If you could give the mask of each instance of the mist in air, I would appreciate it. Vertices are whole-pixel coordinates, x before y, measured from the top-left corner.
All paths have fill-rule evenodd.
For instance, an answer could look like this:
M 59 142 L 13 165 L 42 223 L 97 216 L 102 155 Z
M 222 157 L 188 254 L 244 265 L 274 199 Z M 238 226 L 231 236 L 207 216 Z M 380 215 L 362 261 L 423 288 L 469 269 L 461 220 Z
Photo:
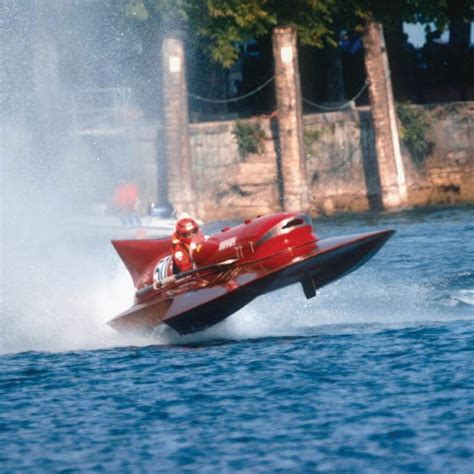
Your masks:
M 85 348 L 95 344 L 112 345 L 115 334 L 104 323 L 131 303 L 132 286 L 128 276 L 119 265 L 109 244 L 110 236 L 94 225 L 110 202 L 114 186 L 119 178 L 132 176 L 130 157 L 123 145 L 123 138 L 114 127 L 114 104 L 108 89 L 117 94 L 126 89 L 120 81 L 124 60 L 116 46 L 120 33 L 106 26 L 106 7 L 100 17 L 100 5 L 73 2 L 5 1 L 3 7 L 3 63 L 0 85 L 2 102 L 1 178 L 2 198 L 2 302 L 0 351 Z M 87 131 L 107 127 L 113 137 Z

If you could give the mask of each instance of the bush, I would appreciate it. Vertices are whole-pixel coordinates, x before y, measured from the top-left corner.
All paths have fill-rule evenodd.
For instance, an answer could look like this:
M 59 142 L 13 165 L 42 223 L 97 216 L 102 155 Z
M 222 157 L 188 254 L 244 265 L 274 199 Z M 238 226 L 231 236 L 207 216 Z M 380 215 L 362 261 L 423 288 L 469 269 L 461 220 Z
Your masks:
M 427 139 L 427 134 L 431 126 L 431 120 L 429 114 L 425 110 L 406 104 L 397 104 L 397 111 L 401 124 L 399 132 L 402 140 L 411 154 L 415 164 L 420 165 L 424 160 L 432 151 L 434 144 Z
M 238 120 L 232 133 L 236 138 L 239 150 L 239 154 L 242 159 L 246 158 L 248 154 L 255 153 L 263 153 L 263 141 L 265 138 L 265 134 L 258 123 L 250 123 L 239 121 Z

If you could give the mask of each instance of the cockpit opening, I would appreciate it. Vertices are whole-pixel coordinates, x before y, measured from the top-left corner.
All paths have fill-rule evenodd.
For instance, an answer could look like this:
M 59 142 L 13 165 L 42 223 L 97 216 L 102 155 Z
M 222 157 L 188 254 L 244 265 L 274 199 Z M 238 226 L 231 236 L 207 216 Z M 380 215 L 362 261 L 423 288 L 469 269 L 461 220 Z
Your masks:
M 293 227 L 299 226 L 305 224 L 305 221 L 301 218 L 295 218 L 286 223 L 282 228 L 283 229 L 287 229 Z

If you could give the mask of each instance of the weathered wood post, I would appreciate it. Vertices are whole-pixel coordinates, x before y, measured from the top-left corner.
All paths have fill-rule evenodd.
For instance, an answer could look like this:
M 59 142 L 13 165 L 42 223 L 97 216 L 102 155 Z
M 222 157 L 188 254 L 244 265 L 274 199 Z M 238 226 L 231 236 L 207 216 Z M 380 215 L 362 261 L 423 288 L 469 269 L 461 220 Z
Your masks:
M 308 207 L 308 187 L 305 160 L 300 77 L 299 72 L 296 33 L 295 29 L 291 27 L 278 27 L 273 29 L 273 51 L 275 63 L 275 82 L 277 105 L 277 117 L 279 133 L 281 168 L 283 194 L 282 198 L 284 210 L 292 212 L 299 211 L 306 211 Z
M 399 207 L 407 201 L 407 191 L 404 167 L 401 154 L 391 79 L 382 25 L 373 21 L 368 21 L 363 37 L 363 42 L 365 50 L 365 64 L 369 85 L 369 95 L 375 134 L 375 145 L 380 178 L 382 203 L 385 209 Z
M 183 40 L 179 34 L 175 34 L 164 39 L 162 46 L 163 70 L 163 89 L 164 105 L 163 109 L 164 125 L 164 140 L 167 162 L 168 195 L 170 203 L 176 212 L 184 212 L 194 213 L 196 209 L 193 200 L 194 195 L 192 178 L 191 159 L 188 124 L 188 98 L 186 81 L 185 58 Z

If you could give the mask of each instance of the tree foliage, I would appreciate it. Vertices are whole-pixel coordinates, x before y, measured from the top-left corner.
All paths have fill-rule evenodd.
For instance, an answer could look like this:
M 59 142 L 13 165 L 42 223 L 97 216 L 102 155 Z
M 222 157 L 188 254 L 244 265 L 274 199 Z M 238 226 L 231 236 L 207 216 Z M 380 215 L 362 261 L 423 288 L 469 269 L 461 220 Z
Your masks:
M 263 35 L 270 29 L 277 24 L 277 20 L 265 7 L 266 0 L 204 0 L 190 3 L 191 15 L 194 20 L 194 26 L 199 35 L 207 39 L 206 47 L 215 61 L 227 67 L 233 64 L 238 57 L 237 44 L 252 38 L 257 38 Z
M 292 26 L 297 29 L 299 38 L 303 44 L 321 47 L 325 41 L 332 41 L 331 28 L 337 0 L 295 0 L 291 1 L 271 0 L 206 0 L 191 2 L 192 17 L 196 19 L 195 25 L 199 34 L 209 40 L 208 47 L 214 60 L 229 68 L 238 57 L 237 43 L 267 35 L 274 26 Z
M 367 20 L 374 20 L 383 23 L 386 28 L 397 27 L 403 22 L 434 22 L 438 29 L 443 29 L 449 20 L 450 7 L 453 0 L 393 0 L 382 2 L 378 0 L 178 0 L 123 0 L 127 15 L 140 21 L 159 23 L 161 28 L 186 29 L 191 34 L 202 39 L 202 43 L 215 61 L 228 68 L 239 58 L 238 44 L 250 39 L 255 39 L 267 34 L 276 26 L 292 26 L 296 28 L 299 40 L 302 44 L 319 47 L 325 44 L 337 45 L 336 26 L 363 32 Z M 465 18 L 472 18 L 474 0 L 457 0 L 462 6 Z
M 189 34 L 202 38 L 202 43 L 215 61 L 226 67 L 230 66 L 239 58 L 238 44 L 251 39 L 256 39 L 269 33 L 273 27 L 286 25 L 296 27 L 300 41 L 304 44 L 321 47 L 326 42 L 334 42 L 332 23 L 339 0 L 294 0 L 290 1 L 274 0 L 124 0 L 123 9 L 129 17 L 139 22 L 159 24 L 161 29 L 186 29 Z
M 290 1 L 276 0 L 188 0 L 188 10 L 194 26 L 201 36 L 208 38 L 208 47 L 214 59 L 225 66 L 229 66 L 238 58 L 237 43 L 253 38 L 257 38 L 266 34 L 275 26 L 292 26 L 296 28 L 301 44 L 319 47 L 329 44 L 337 45 L 337 28 L 352 29 L 359 32 L 363 31 L 368 21 L 377 21 L 383 23 L 386 29 L 398 28 L 402 22 L 417 23 L 434 23 L 437 29 L 443 30 L 450 19 L 453 1 L 462 9 L 464 18 L 473 18 L 473 11 L 474 0 L 392 0 L 383 2 L 379 0 L 294 0 Z

